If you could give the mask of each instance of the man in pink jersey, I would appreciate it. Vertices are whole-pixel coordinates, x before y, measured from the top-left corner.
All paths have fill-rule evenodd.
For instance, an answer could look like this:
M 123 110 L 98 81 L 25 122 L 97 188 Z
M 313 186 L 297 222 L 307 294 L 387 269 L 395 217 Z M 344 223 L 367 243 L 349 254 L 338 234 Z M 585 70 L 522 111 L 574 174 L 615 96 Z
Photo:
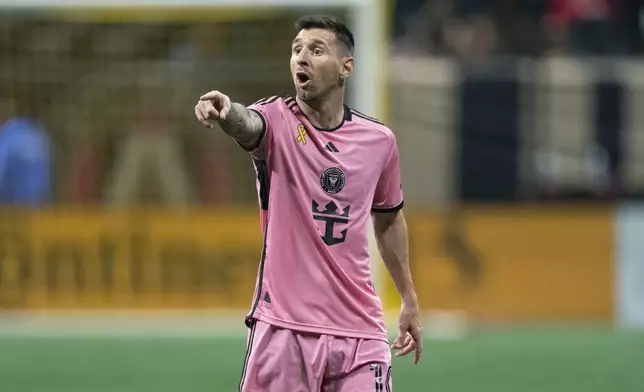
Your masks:
M 297 21 L 297 35 L 293 41 L 290 66 L 297 93 L 295 97 L 272 97 L 262 99 L 247 108 L 215 90 L 201 97 L 195 108 L 196 117 L 210 129 L 216 123 L 243 148 L 251 154 L 255 166 L 264 239 L 255 295 L 245 324 L 250 328 L 247 353 L 240 386 L 242 392 L 352 392 L 391 391 L 391 357 L 381 302 L 372 284 L 367 232 L 372 220 L 382 257 L 402 298 L 398 335 L 391 347 L 401 356 L 414 351 L 416 364 L 423 349 L 418 304 L 409 268 L 407 228 L 402 211 L 403 201 L 398 151 L 394 134 L 380 122 L 344 105 L 345 82 L 354 71 L 354 37 L 345 25 L 330 16 L 308 16 Z

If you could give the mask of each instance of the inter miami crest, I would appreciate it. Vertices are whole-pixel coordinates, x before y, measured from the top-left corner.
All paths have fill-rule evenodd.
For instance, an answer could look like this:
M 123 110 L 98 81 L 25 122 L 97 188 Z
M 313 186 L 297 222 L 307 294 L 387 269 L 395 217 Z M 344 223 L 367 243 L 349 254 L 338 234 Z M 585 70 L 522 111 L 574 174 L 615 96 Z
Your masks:
M 330 194 L 335 194 L 339 192 L 344 188 L 345 184 L 345 176 L 341 169 L 334 167 L 333 168 L 329 168 L 324 171 L 320 179 L 321 185 L 324 191 Z

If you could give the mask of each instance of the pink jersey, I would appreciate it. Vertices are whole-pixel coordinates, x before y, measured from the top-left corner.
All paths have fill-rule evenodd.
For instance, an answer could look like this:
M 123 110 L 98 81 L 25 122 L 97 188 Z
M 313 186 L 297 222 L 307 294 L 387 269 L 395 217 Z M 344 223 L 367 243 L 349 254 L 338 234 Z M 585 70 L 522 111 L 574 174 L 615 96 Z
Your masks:
M 393 133 L 381 123 L 345 106 L 343 123 L 335 129 L 318 129 L 309 122 L 293 98 L 273 97 L 261 100 L 249 107 L 260 114 L 265 124 L 265 131 L 259 146 L 251 152 L 257 173 L 257 182 L 264 235 L 264 240 L 254 300 L 246 322 L 250 327 L 255 319 L 280 327 L 307 332 L 355 338 L 387 340 L 381 302 L 373 286 L 367 236 L 372 212 L 392 212 L 402 208 L 403 200 L 397 144 Z

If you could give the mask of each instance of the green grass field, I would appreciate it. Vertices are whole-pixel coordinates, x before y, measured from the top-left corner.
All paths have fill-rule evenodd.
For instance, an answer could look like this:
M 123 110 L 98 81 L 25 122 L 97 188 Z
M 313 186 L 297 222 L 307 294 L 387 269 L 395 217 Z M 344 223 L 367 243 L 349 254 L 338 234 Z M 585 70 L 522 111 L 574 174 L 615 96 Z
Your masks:
M 411 366 L 411 358 L 396 359 L 394 363 L 394 390 L 400 392 L 488 392 L 644 392 L 644 333 L 615 333 L 603 328 L 549 329 L 534 329 L 481 332 L 459 341 L 427 341 L 425 355 L 420 366 Z M 159 337 L 15 337 L 0 337 L 0 392 L 177 392 L 236 391 L 245 352 L 244 338 L 190 337 L 163 338 Z

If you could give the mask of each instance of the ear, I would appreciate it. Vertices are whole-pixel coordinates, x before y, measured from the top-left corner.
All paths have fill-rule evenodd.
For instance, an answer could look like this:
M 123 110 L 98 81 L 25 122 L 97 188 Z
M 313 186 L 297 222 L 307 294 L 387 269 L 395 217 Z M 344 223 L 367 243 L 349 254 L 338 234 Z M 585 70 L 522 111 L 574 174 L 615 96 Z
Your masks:
M 340 78 L 342 79 L 346 79 L 350 77 L 353 73 L 354 71 L 354 58 L 351 56 L 347 56 L 349 57 L 344 57 L 341 65 Z

